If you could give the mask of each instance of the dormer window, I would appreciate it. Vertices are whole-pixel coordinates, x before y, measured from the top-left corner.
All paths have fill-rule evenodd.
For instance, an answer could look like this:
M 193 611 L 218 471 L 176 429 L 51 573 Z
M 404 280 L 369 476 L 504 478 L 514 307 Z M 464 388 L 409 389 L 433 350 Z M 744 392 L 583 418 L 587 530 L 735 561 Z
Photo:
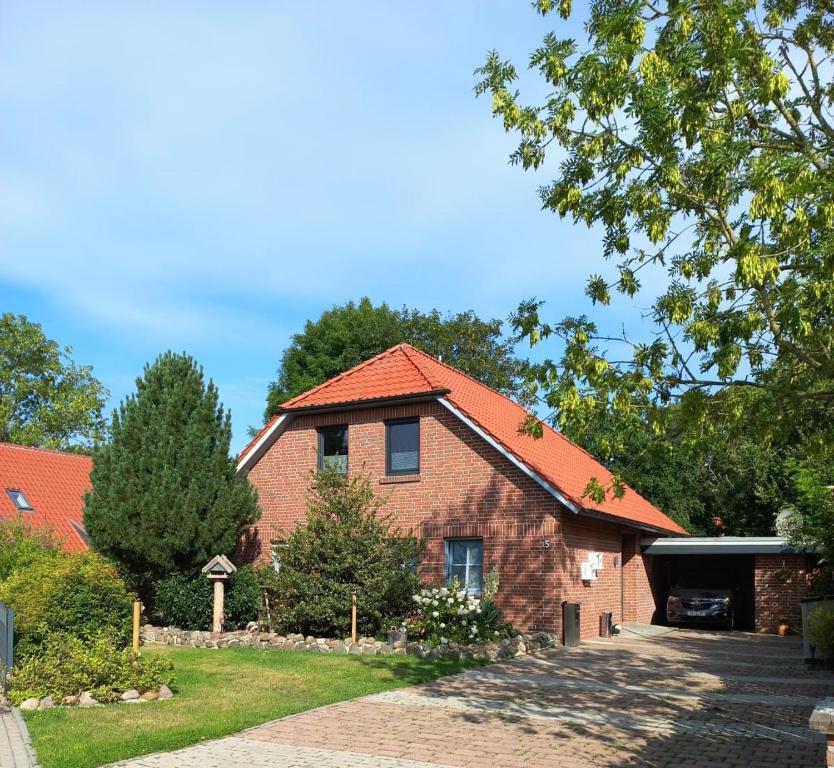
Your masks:
M 15 505 L 18 511 L 33 511 L 33 508 L 22 491 L 18 489 L 7 488 L 7 493 Z

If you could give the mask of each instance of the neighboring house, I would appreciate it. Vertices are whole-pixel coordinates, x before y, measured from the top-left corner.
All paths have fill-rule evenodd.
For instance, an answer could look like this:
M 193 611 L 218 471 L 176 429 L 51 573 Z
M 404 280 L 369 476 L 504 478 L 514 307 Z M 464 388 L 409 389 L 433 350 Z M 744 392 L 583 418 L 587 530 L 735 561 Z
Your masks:
M 34 530 L 48 532 L 65 551 L 82 551 L 88 548 L 87 535 L 83 528 L 83 497 L 90 487 L 91 458 L 87 456 L 5 443 L 0 443 L 0 520 L 21 520 Z
M 269 559 L 274 545 L 303 519 L 312 470 L 326 462 L 352 473 L 367 473 L 403 529 L 411 529 L 428 543 L 420 574 L 433 583 L 457 575 L 470 591 L 477 593 L 490 569 L 496 568 L 501 582 L 497 601 L 515 627 L 560 632 L 563 601 L 580 602 L 582 637 L 598 633 L 600 611 L 612 611 L 615 622 L 649 622 L 655 610 L 651 579 L 652 557 L 640 553 L 640 538 L 687 534 L 682 528 L 629 487 L 621 499 L 609 498 L 598 504 L 582 494 L 592 476 L 605 485 L 612 477 L 591 455 L 545 424 L 540 439 L 519 431 L 528 413 L 513 401 L 409 345 L 400 344 L 288 402 L 240 455 L 237 468 L 256 486 L 264 515 L 242 544 L 245 559 Z

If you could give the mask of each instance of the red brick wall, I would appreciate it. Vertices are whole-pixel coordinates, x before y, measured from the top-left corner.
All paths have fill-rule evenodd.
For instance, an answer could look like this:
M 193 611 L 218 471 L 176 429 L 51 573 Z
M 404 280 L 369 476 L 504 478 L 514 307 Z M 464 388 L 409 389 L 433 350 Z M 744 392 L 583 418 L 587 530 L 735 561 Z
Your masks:
M 786 619 L 794 631 L 801 626 L 799 600 L 807 594 L 809 586 L 809 574 L 806 555 L 797 554 L 783 555 L 777 554 L 757 554 L 754 559 L 755 605 L 755 627 L 757 632 L 775 632 L 781 619 Z
M 348 424 L 350 474 L 363 472 L 369 475 L 403 529 L 411 529 L 428 543 L 420 574 L 429 582 L 440 582 L 444 576 L 444 538 L 479 537 L 484 539 L 484 575 L 496 566 L 501 584 L 497 601 L 516 627 L 561 632 L 561 600 L 581 601 L 583 637 L 597 635 L 599 610 L 614 610 L 616 621 L 620 621 L 620 574 L 614 558 L 620 554 L 620 525 L 576 516 L 437 402 L 297 417 L 248 474 L 258 491 L 263 516 L 244 544 L 247 559 L 269 559 L 269 541 L 285 536 L 287 531 L 303 520 L 311 474 L 317 463 L 317 426 Z M 412 479 L 385 477 L 385 420 L 420 415 L 420 476 Z M 596 582 L 582 583 L 578 564 L 591 552 L 603 552 L 605 566 Z M 641 591 L 641 604 L 650 593 L 639 555 L 628 566 L 634 588 Z

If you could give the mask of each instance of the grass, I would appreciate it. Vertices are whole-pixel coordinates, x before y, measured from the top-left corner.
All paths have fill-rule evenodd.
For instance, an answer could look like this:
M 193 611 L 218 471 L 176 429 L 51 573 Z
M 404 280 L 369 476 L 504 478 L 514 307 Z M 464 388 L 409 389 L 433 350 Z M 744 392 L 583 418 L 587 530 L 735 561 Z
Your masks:
M 205 740 L 228 735 L 264 722 L 323 705 L 427 681 L 462 670 L 472 662 L 452 660 L 422 660 L 409 656 L 340 656 L 295 652 L 265 651 L 247 648 L 213 650 L 193 648 L 145 649 L 144 654 L 165 654 L 175 663 L 175 699 L 138 705 L 117 704 L 93 709 L 59 708 L 26 714 L 26 721 L 42 768 L 90 768 L 152 752 L 173 750 Z

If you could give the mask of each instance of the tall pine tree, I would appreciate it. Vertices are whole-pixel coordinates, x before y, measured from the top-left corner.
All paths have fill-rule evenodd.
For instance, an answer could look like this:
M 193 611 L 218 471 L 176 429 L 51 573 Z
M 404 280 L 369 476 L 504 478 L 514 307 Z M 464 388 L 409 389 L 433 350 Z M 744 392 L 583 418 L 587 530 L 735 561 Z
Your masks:
M 157 579 L 172 573 L 195 574 L 215 553 L 232 553 L 243 530 L 260 516 L 256 493 L 246 478 L 237 478 L 229 452 L 231 436 L 230 412 L 224 410 L 212 380 L 205 384 L 202 370 L 191 356 L 167 352 L 145 368 L 143 376 L 137 379 L 137 393 L 128 397 L 112 415 L 112 441 L 95 452 L 91 491 L 87 494 L 84 518 L 94 549 L 118 562 L 140 589 Z

